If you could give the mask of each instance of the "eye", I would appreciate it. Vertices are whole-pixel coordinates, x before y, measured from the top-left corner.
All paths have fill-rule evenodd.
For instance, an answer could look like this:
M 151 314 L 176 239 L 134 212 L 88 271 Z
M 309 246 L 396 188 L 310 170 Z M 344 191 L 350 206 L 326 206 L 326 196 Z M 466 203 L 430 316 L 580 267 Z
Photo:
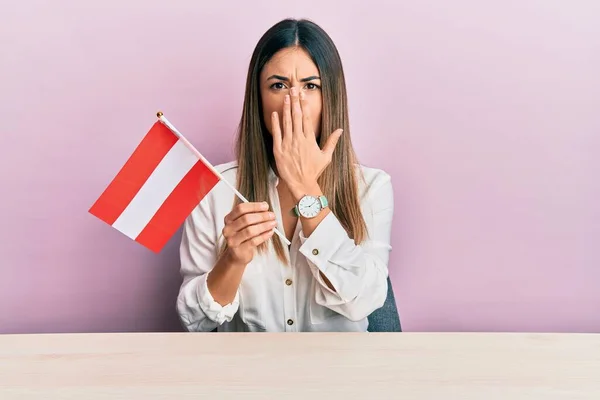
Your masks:
M 315 90 L 320 88 L 320 86 L 313 83 L 307 83 L 307 85 L 305 86 L 307 90 Z
M 280 82 L 276 82 L 270 86 L 271 89 L 280 90 L 284 89 L 285 87 L 284 83 Z

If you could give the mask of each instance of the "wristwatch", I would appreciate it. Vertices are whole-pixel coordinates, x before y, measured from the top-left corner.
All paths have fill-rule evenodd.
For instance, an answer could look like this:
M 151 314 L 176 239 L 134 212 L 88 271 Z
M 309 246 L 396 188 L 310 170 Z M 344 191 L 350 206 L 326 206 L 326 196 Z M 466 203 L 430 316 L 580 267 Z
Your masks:
M 300 200 L 296 206 L 292 210 L 293 214 L 297 217 L 312 218 L 318 215 L 324 208 L 328 206 L 328 202 L 327 198 L 323 195 L 319 196 L 305 195 Z

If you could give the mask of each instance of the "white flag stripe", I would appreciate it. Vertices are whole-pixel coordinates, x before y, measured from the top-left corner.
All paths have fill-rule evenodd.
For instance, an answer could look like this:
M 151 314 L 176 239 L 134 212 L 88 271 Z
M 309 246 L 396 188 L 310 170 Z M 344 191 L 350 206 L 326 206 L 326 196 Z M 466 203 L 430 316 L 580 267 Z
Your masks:
M 190 151 L 181 140 L 178 140 L 161 161 L 133 199 L 113 224 L 112 226 L 130 238 L 135 240 L 159 209 L 164 202 L 184 177 L 198 161 L 198 157 Z

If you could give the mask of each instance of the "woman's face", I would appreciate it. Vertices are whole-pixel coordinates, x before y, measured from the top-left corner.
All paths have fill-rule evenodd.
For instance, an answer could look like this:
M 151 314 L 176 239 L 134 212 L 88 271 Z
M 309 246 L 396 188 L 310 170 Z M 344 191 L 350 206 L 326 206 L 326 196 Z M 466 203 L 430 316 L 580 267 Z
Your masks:
M 292 87 L 296 87 L 299 94 L 302 90 L 305 95 L 305 107 L 309 108 L 312 124 L 312 128 L 317 138 L 320 134 L 320 130 L 322 107 L 321 81 L 318 69 L 305 50 L 298 47 L 294 47 L 281 50 L 275 54 L 262 70 L 260 78 L 260 89 L 263 111 L 263 119 L 268 130 L 272 135 L 271 118 L 272 113 L 276 111 L 279 115 L 280 127 L 284 135 L 282 122 L 284 99 Z

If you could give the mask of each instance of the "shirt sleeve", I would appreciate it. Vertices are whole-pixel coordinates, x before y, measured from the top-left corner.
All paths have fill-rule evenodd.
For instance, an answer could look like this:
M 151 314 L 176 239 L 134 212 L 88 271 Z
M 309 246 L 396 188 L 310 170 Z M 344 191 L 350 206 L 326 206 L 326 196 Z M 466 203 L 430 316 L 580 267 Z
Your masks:
M 239 307 L 239 292 L 237 292 L 232 303 L 222 306 L 214 300 L 207 286 L 207 277 L 217 260 L 218 249 L 216 239 L 216 225 L 210 207 L 211 198 L 205 198 L 184 222 L 180 251 L 180 257 L 181 265 L 180 270 L 183 280 L 177 299 L 177 312 L 184 327 L 189 331 L 211 331 L 226 321 L 231 321 Z
M 387 294 L 388 261 L 391 248 L 390 244 L 393 212 L 393 191 L 390 176 L 382 171 L 366 191 L 361 206 L 367 227 L 368 236 L 362 244 L 356 245 L 334 214 L 330 212 L 319 224 L 308 238 L 300 233 L 301 246 L 300 251 L 307 259 L 313 275 L 318 283 L 315 295 L 317 304 L 327 307 L 353 321 L 362 320 L 384 304 Z M 335 291 L 330 289 L 322 277 L 321 272 L 329 280 Z

